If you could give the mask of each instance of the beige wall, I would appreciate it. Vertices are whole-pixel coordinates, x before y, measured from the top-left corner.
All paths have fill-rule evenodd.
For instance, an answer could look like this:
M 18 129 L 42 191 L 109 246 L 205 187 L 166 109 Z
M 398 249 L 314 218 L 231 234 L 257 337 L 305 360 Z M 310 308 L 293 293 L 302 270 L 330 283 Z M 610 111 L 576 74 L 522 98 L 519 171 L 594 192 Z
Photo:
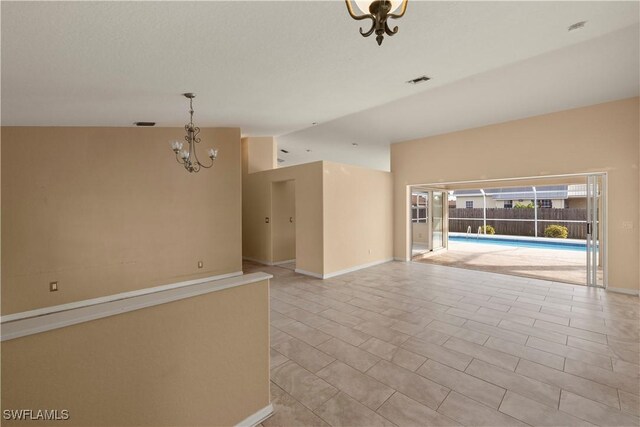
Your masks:
M 277 166 L 277 145 L 273 137 L 246 137 L 242 139 L 242 146 L 244 165 L 244 169 L 250 173 L 267 170 L 275 169 Z
M 2 347 L 2 409 L 68 409 L 71 419 L 52 423 L 68 426 L 132 426 L 136 425 L 163 426 L 232 426 L 269 405 L 268 326 L 268 281 L 262 281 L 109 317 L 3 342 Z M 3 425 L 20 425 L 24 423 L 3 421 Z M 35 420 L 34 425 L 52 425 Z
M 220 154 L 213 168 L 192 175 L 177 164 L 168 144 L 170 140 L 183 138 L 182 128 L 75 128 L 53 127 L 2 127 L 2 315 L 201 277 L 241 271 L 241 202 L 240 131 L 236 128 L 202 129 L 199 150 L 203 154 L 209 146 L 217 146 Z M 59 292 L 48 292 L 49 281 L 59 281 Z M 204 261 L 204 269 L 197 269 L 198 260 Z
M 295 213 L 295 181 L 292 180 L 272 183 L 272 211 L 271 215 L 272 231 L 272 240 L 273 262 L 280 262 L 295 259 L 296 255 L 295 247 L 295 226 L 296 222 Z
M 272 198 L 272 183 L 290 180 L 294 181 L 295 191 L 295 205 L 296 219 L 295 228 L 296 268 L 317 274 L 323 274 L 323 224 L 322 217 L 323 211 L 322 168 L 322 161 L 307 164 L 282 168 L 243 175 L 243 198 L 242 215 L 243 233 L 242 240 L 244 257 L 266 263 L 274 263 L 274 255 L 272 249 L 272 222 L 266 223 L 265 218 L 272 216 L 271 202 Z
M 394 256 L 406 259 L 409 239 L 407 185 L 459 181 L 467 181 L 577 173 L 608 172 L 609 287 L 638 290 L 640 273 L 638 266 L 640 240 L 638 236 L 639 218 L 639 167 L 640 161 L 639 98 L 624 100 L 550 114 L 391 145 L 391 169 L 394 174 L 394 204 L 395 208 L 394 243 Z M 431 163 L 429 168 L 424 168 L 424 159 L 441 159 Z M 624 224 L 630 222 L 633 229 L 625 229 Z M 455 159 L 456 168 L 449 167 Z
M 392 228 L 393 224 L 392 187 L 393 182 L 391 173 L 347 165 L 328 162 L 323 162 L 324 186 L 324 275 L 366 264 L 393 259 L 393 243 Z

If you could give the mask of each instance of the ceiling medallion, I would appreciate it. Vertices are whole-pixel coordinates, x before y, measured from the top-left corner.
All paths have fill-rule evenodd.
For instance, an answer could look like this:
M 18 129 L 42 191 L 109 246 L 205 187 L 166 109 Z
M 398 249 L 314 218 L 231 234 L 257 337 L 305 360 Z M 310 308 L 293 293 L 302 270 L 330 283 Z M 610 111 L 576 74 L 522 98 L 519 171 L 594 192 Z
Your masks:
M 405 13 L 408 1 L 409 0 L 345 0 L 347 7 L 349 13 L 353 19 L 358 20 L 371 19 L 372 23 L 371 28 L 366 32 L 360 27 L 360 32 L 364 38 L 372 35 L 375 31 L 377 44 L 381 45 L 384 35 L 392 36 L 398 32 L 397 26 L 392 29 L 388 26 L 387 20 L 390 18 L 397 19 L 402 17 Z
M 190 122 L 184 126 L 187 134 L 184 138 L 188 145 L 188 149 L 183 150 L 183 143 L 179 141 L 173 141 L 171 144 L 171 148 L 176 155 L 176 160 L 190 173 L 199 171 L 201 167 L 204 168 L 210 168 L 217 157 L 218 150 L 213 148 L 209 149 L 207 153 L 211 161 L 208 165 L 201 163 L 197 157 L 195 144 L 200 143 L 201 139 L 197 136 L 200 132 L 200 128 L 195 126 L 193 122 L 193 116 L 194 112 L 193 107 L 193 98 L 195 98 L 195 94 L 191 93 L 186 93 L 182 95 L 190 100 Z

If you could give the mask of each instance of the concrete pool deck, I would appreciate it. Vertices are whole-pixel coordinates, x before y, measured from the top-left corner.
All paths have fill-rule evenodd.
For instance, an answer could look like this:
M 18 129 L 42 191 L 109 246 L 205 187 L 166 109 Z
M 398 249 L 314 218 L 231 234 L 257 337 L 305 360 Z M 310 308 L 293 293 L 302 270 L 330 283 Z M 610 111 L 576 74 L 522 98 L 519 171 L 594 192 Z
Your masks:
M 471 243 L 456 241 L 450 241 L 448 250 L 429 252 L 422 254 L 414 252 L 413 261 L 477 270 L 488 271 L 492 272 L 559 282 L 583 285 L 586 283 L 586 252 L 571 250 L 530 248 L 496 245 L 498 244 Z M 601 269 L 599 275 L 599 280 L 603 279 Z

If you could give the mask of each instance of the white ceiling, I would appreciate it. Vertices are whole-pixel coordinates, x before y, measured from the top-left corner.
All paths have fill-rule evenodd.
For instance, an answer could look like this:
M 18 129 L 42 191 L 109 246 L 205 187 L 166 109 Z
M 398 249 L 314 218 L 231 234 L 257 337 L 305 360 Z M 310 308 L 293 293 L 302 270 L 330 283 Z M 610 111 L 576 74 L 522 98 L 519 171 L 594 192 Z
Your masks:
M 187 118 L 187 103 L 179 94 L 189 91 L 197 92 L 195 122 L 200 126 L 240 126 L 244 135 L 280 135 L 279 144 L 289 150 L 285 165 L 325 158 L 388 170 L 388 143 L 412 138 L 637 95 L 638 87 L 639 2 L 425 2 L 410 0 L 405 17 L 395 22 L 401 30 L 378 47 L 373 38 L 363 39 L 358 33 L 359 23 L 349 18 L 343 1 L 119 2 L 2 2 L 2 125 L 129 126 L 135 121 L 156 121 L 159 126 L 182 126 Z M 408 85 L 404 81 L 425 74 L 433 79 L 421 85 Z M 568 33 L 567 26 L 581 20 L 589 21 L 584 29 Z

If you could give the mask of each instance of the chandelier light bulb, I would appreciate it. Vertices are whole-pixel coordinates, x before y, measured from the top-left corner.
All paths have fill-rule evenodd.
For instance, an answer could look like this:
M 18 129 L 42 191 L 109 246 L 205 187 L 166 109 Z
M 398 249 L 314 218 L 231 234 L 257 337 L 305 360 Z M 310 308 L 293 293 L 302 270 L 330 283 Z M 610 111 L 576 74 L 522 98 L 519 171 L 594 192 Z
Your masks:
M 385 35 L 392 36 L 398 32 L 398 27 L 389 27 L 388 19 L 400 19 L 405 13 L 408 0 L 345 0 L 348 11 L 351 17 L 356 20 L 371 20 L 371 28 L 365 31 L 361 26 L 360 30 L 361 36 L 368 37 L 375 33 L 377 45 L 381 45 Z
M 187 150 L 183 150 L 181 153 L 181 158 L 185 160 L 187 160 L 189 157 L 189 152 Z
M 213 160 L 215 160 L 217 157 L 218 150 L 213 148 L 208 151 L 208 153 L 209 157 Z
M 177 152 L 181 150 L 183 146 L 183 145 L 181 142 L 177 141 L 172 141 L 171 144 L 171 149 L 175 152 Z
M 355 2 L 358 7 L 363 14 L 369 14 L 371 5 L 376 0 L 355 0 Z M 388 0 L 391 4 L 390 8 L 389 13 L 395 13 L 402 4 L 402 0 Z

